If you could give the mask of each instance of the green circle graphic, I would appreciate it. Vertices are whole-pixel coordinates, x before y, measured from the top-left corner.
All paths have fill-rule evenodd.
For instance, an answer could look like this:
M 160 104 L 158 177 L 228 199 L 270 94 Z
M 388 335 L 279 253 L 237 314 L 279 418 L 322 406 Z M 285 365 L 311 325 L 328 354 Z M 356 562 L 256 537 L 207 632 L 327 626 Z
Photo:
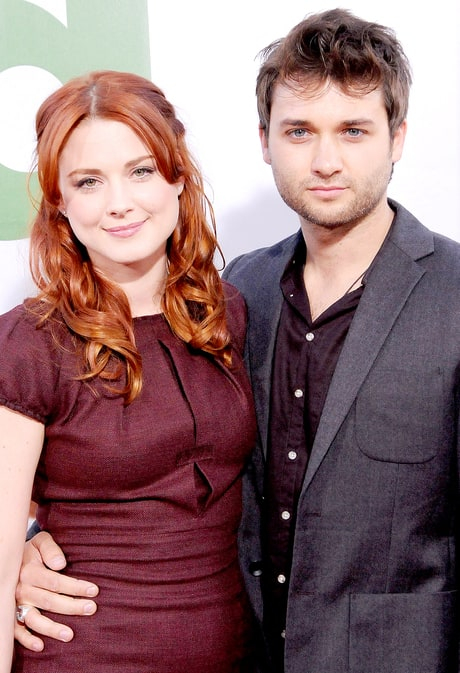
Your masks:
M 130 71 L 150 78 L 150 63 L 148 9 L 147 0 L 66 0 L 66 25 L 49 12 L 30 1 L 20 0 L 0 0 L 0 71 L 20 65 L 32 65 L 48 71 L 63 83 L 72 77 L 94 69 L 108 69 Z M 34 210 L 27 189 L 27 174 L 12 170 L 0 163 L 0 201 L 1 207 L 0 230 L 0 240 L 15 240 L 27 237 Z M 36 194 L 36 180 L 32 180 L 31 186 Z

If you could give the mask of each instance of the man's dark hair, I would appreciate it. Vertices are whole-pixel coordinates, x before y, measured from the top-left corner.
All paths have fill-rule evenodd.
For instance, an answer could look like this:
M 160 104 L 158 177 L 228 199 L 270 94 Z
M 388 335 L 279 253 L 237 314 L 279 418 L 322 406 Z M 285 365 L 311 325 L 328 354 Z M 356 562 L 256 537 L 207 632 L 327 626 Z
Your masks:
M 274 87 L 277 82 L 313 91 L 328 83 L 332 83 L 348 94 L 364 94 L 381 87 L 388 118 L 391 137 L 407 116 L 410 86 L 412 81 L 410 64 L 393 30 L 387 27 L 360 19 L 347 10 L 334 9 L 308 16 L 291 30 L 286 37 L 275 41 L 260 52 L 262 62 L 257 80 L 256 95 L 261 128 L 268 132 Z

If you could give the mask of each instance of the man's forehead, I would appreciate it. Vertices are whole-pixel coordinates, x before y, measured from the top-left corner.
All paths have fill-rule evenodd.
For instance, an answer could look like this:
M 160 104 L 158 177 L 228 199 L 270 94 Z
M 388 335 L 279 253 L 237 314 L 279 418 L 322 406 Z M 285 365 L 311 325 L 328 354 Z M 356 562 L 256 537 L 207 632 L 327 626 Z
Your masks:
M 311 83 L 307 81 L 295 81 L 291 80 L 286 82 L 277 82 L 273 90 L 272 107 L 285 107 L 289 106 L 295 109 L 333 100 L 339 104 L 356 106 L 365 105 L 383 105 L 383 92 L 380 87 L 366 88 L 358 85 L 353 88 L 346 89 L 332 81 Z

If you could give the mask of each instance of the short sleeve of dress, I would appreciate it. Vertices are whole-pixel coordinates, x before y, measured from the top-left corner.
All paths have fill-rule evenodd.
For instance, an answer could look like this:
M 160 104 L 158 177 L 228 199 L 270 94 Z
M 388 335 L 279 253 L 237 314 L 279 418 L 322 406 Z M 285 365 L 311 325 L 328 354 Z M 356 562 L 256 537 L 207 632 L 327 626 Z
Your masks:
M 242 355 L 244 350 L 246 334 L 247 320 L 247 309 L 245 301 L 238 289 L 226 281 L 222 281 L 226 300 L 228 329 L 231 335 L 234 348 Z
M 46 424 L 49 420 L 55 406 L 62 353 L 49 330 L 45 328 L 37 329 L 37 317 L 27 311 L 25 306 L 21 305 L 0 316 L 0 404 Z

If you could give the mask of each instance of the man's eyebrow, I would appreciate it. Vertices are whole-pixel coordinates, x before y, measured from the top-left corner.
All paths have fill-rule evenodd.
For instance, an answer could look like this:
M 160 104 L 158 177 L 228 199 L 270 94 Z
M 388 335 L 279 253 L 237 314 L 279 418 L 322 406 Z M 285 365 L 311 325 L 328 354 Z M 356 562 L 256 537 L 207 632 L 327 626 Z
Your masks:
M 354 119 L 345 120 L 341 123 L 346 126 L 370 126 L 375 124 L 374 120 L 373 120 L 369 118 L 356 118 Z
M 307 119 L 287 118 L 280 121 L 280 126 L 287 126 L 299 128 L 308 127 L 315 127 L 315 124 Z M 370 126 L 375 124 L 374 120 L 364 117 L 362 118 L 345 119 L 339 122 L 338 126 Z

